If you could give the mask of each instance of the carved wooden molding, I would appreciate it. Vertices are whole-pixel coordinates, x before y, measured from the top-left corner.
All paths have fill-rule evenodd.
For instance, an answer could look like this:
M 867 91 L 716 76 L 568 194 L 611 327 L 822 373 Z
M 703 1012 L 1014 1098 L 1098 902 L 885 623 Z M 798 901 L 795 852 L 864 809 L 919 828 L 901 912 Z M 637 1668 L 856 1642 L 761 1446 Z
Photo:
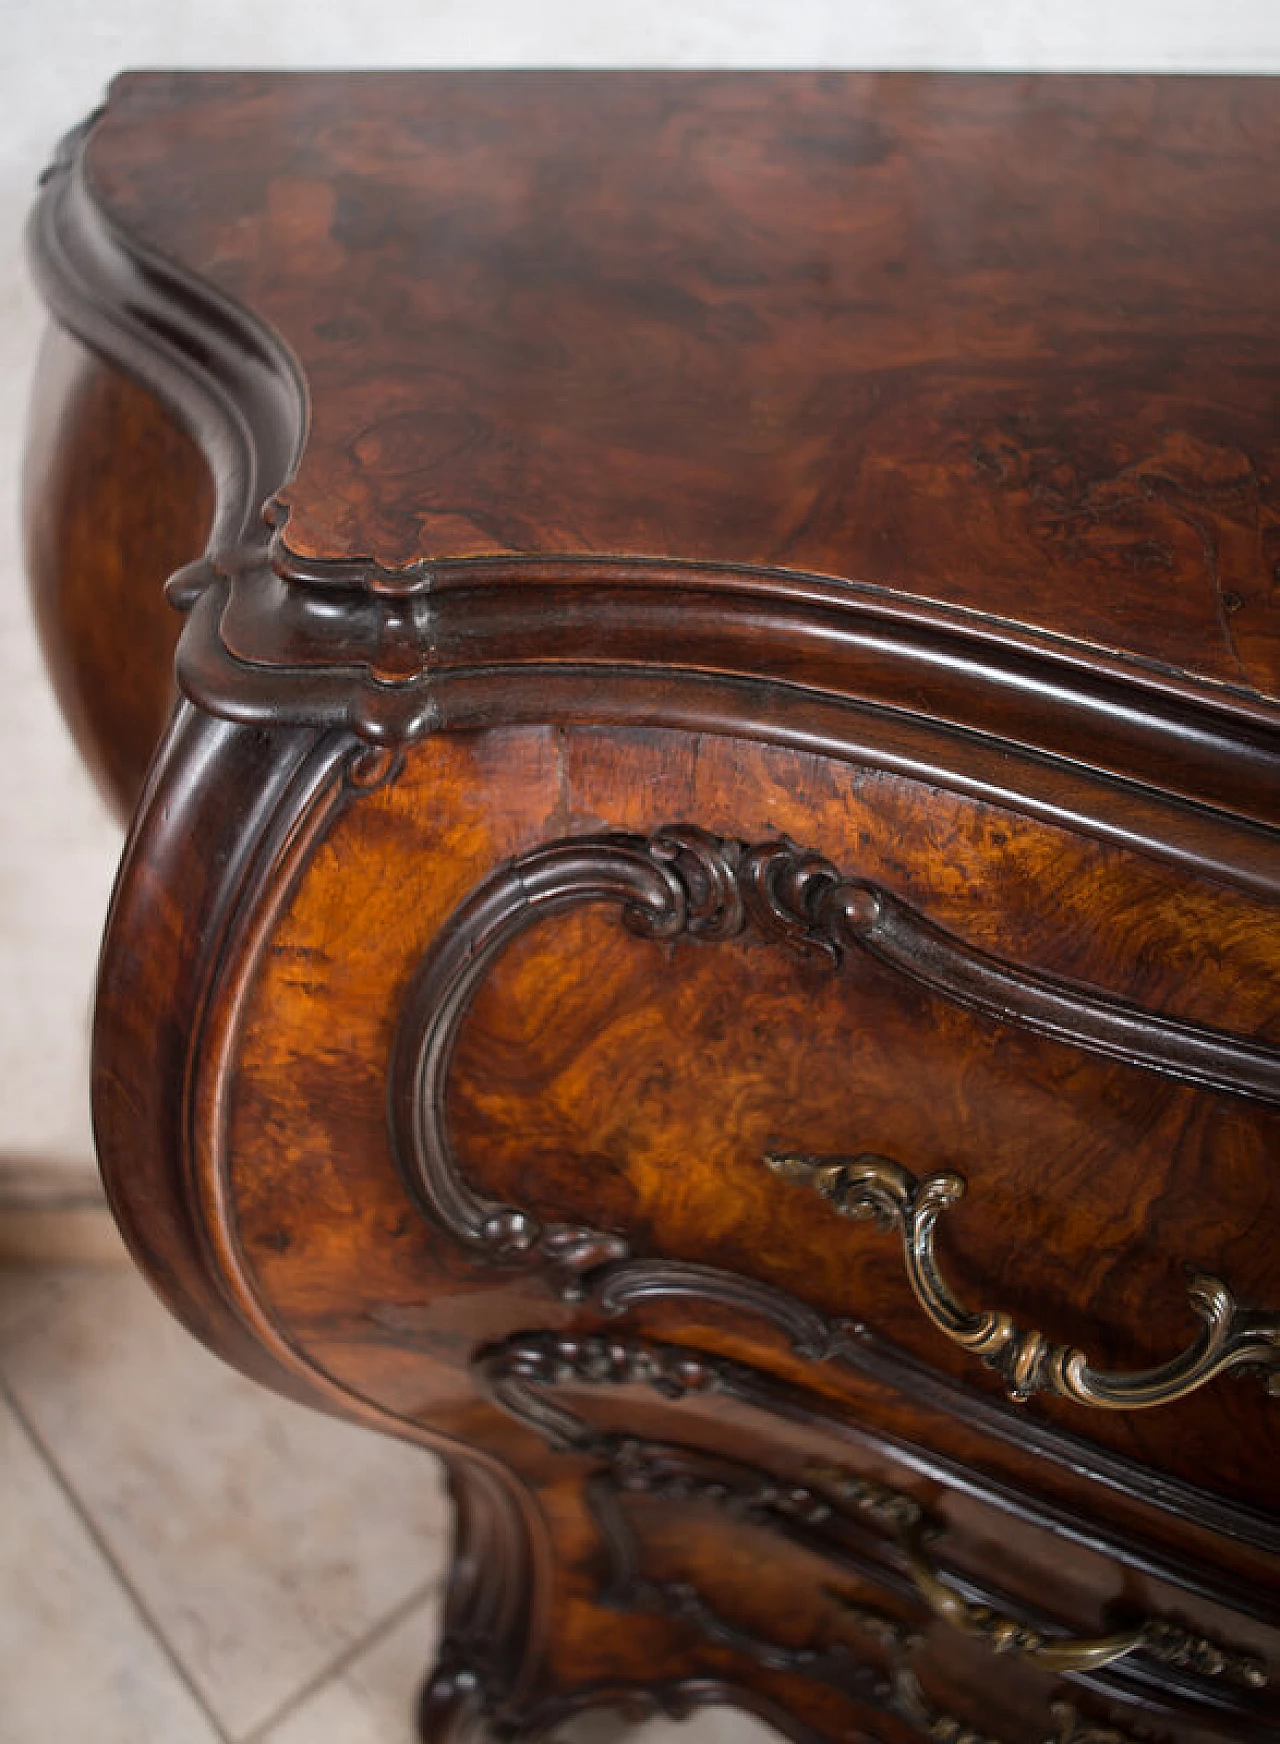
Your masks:
M 462 1244 L 497 1263 L 540 1266 L 570 1298 L 581 1294 L 588 1276 L 620 1306 L 625 1278 L 607 1270 L 631 1259 L 624 1236 L 583 1225 L 543 1225 L 525 1209 L 486 1199 L 469 1186 L 451 1149 L 446 1116 L 448 1078 L 456 1039 L 472 1000 L 496 960 L 519 935 L 542 920 L 586 903 L 616 906 L 628 930 L 648 940 L 683 936 L 709 943 L 736 938 L 750 925 L 764 938 L 837 969 L 849 950 L 865 951 L 916 985 L 979 1014 L 1141 1068 L 1242 1095 L 1280 1102 L 1280 1051 L 1217 1030 L 1152 1014 L 1121 1000 L 1004 961 L 962 942 L 880 887 L 843 876 L 826 857 L 782 840 L 751 846 L 680 823 L 646 838 L 624 834 L 580 837 L 544 844 L 508 863 L 479 885 L 440 928 L 417 974 L 398 1027 L 390 1074 L 390 1112 L 395 1151 L 408 1192 L 422 1213 Z M 831 1339 L 819 1317 L 797 1304 L 787 1327 L 798 1347 L 830 1355 Z M 715 1288 L 734 1291 L 744 1305 L 776 1311 L 782 1295 L 741 1279 Z M 706 1269 L 685 1266 L 651 1288 L 706 1294 Z
M 763 1666 L 827 1682 L 853 1699 L 909 1720 L 926 1738 L 952 1735 L 933 1726 L 960 1724 L 931 1707 L 906 1659 L 918 1642 L 915 1630 L 831 1588 L 834 1636 L 825 1646 L 796 1648 L 762 1638 L 726 1620 L 693 1585 L 684 1581 L 653 1581 L 643 1573 L 639 1541 L 620 1504 L 628 1494 L 709 1506 L 734 1519 L 791 1537 L 809 1551 L 849 1565 L 848 1551 L 826 1533 L 842 1517 L 864 1520 L 905 1550 L 904 1571 L 854 1557 L 850 1565 L 891 1593 L 937 1608 L 935 1586 L 946 1592 L 949 1621 L 993 1640 L 999 1652 L 1013 1646 L 1104 1695 L 1128 1697 L 1126 1657 L 1135 1653 L 1190 1677 L 1154 1673 L 1185 1698 L 1201 1682 L 1222 1679 L 1248 1692 L 1265 1684 L 1265 1671 L 1252 1655 L 1234 1653 L 1160 1618 L 1101 1642 L 1076 1643 L 1025 1617 L 1003 1616 L 1007 1631 L 997 1639 L 1001 1599 L 965 1584 L 943 1587 L 932 1569 L 927 1591 L 914 1567 L 923 1515 L 915 1500 L 835 1466 L 813 1464 L 799 1485 L 703 1452 L 597 1431 L 576 1410 L 547 1395 L 565 1387 L 646 1385 L 673 1400 L 718 1390 L 749 1399 L 752 1385 L 738 1365 L 693 1350 L 634 1338 L 566 1338 L 550 1333 L 528 1333 L 508 1340 L 478 1358 L 477 1373 L 488 1395 L 556 1449 L 596 1459 L 603 1468 L 586 1481 L 589 1503 L 610 1559 L 602 1600 L 619 1608 L 667 1615 Z M 891 1653 L 887 1678 L 858 1659 L 839 1621 Z M 1095 1735 L 1066 1703 L 1051 1708 L 1062 1737 L 1084 1740 Z M 1219 1695 L 1216 1705 L 1249 1714 L 1247 1696 Z
M 1233 818 L 1274 826 L 1280 710 L 1266 699 L 1201 683 L 1186 675 L 851 579 L 699 563 L 561 553 L 454 560 L 396 571 L 350 560 L 304 561 L 288 547 L 285 511 L 274 499 L 295 470 L 306 434 L 306 391 L 289 351 L 260 318 L 120 229 L 100 203 L 86 169 L 92 126 L 70 134 L 47 174 L 28 235 L 43 298 L 63 325 L 152 388 L 194 432 L 218 479 L 217 519 L 206 555 L 174 578 L 172 597 L 190 616 L 177 656 L 180 685 L 197 705 L 230 721 L 342 728 L 393 748 L 440 729 L 573 720 L 731 732 L 901 770 L 1168 854 L 1271 893 L 1280 887 L 1280 856 L 1264 833 L 1242 833 Z
M 830 1552 L 820 1533 L 838 1511 L 869 1523 L 901 1548 L 904 1579 L 896 1588 L 964 1632 L 984 1639 L 998 1652 L 1018 1652 L 1060 1673 L 1096 1672 L 1135 1653 L 1203 1680 L 1222 1680 L 1247 1691 L 1266 1687 L 1266 1668 L 1254 1654 L 1232 1650 L 1164 1618 L 1150 1617 L 1127 1629 L 1099 1638 L 1075 1639 L 1009 1608 L 1007 1600 L 939 1576 L 927 1548 L 924 1511 L 912 1497 L 829 1462 L 811 1462 L 799 1486 L 701 1455 L 595 1431 L 579 1413 L 550 1394 L 565 1387 L 646 1385 L 671 1401 L 721 1391 L 747 1403 L 759 1402 L 758 1383 L 749 1369 L 690 1349 L 632 1337 L 567 1337 L 534 1333 L 515 1337 L 478 1358 L 476 1371 L 489 1396 L 558 1451 L 587 1455 L 607 1462 L 610 1484 L 621 1493 L 642 1493 L 677 1502 L 703 1501 L 738 1518 L 790 1534 L 796 1526 L 820 1532 L 808 1547 Z M 873 1569 L 873 1577 L 885 1584 L 884 1570 Z
M 1046 1530 L 1213 1603 L 1270 1624 L 1276 1617 L 1274 1594 L 1234 1576 L 1228 1581 L 1206 1580 L 1205 1567 L 1115 1527 L 1105 1529 L 989 1477 L 977 1482 L 972 1472 L 933 1451 L 878 1431 L 860 1436 L 882 1456 L 932 1482 Z M 549 1331 L 517 1336 L 480 1355 L 474 1372 L 485 1392 L 559 1449 L 599 1454 L 601 1450 L 580 1418 L 548 1394 L 589 1374 L 639 1378 L 660 1372 L 663 1346 L 645 1340 L 643 1358 L 633 1337 L 596 1334 L 586 1339 L 563 1339 Z M 697 1362 L 701 1391 L 724 1393 L 766 1416 L 788 1418 L 791 1389 L 755 1369 L 684 1347 L 672 1348 L 667 1379 L 668 1394 L 681 1357 Z M 929 1395 L 930 1405 L 979 1423 L 986 1433 L 998 1432 L 1001 1424 L 1016 1425 L 1019 1437 L 1033 1428 L 1052 1437 L 1048 1448 L 1036 1446 L 1037 1457 L 1056 1459 L 1076 1469 L 1094 1453 L 1090 1447 L 956 1387 L 950 1402 Z M 1150 1500 L 1148 1479 L 1157 1476 L 1130 1466 L 1126 1480 L 1113 1473 L 1113 1486 L 1129 1496 Z M 1162 1497 L 1163 1504 L 1184 1517 L 1204 1520 L 1214 1497 L 1198 1491 L 1183 1497 L 1181 1509 Z M 909 1359 L 889 1351 L 884 1368 L 872 1371 L 891 1387 L 897 1365 Z M 1254 1544 L 1271 1544 L 1264 1534 L 1247 1534 L 1245 1519 L 1227 1522 Z M 888 1531 L 899 1518 L 888 1502 L 880 1524 Z M 814 1416 L 806 1400 L 798 1421 L 811 1425 Z M 724 1275 L 706 1272 L 709 1285 Z M 1214 1517 L 1215 1531 L 1225 1527 Z
M 527 1211 L 483 1199 L 468 1187 L 451 1152 L 444 1116 L 448 1072 L 462 1019 L 493 963 L 514 939 L 541 920 L 583 904 L 608 903 L 620 909 L 626 927 L 643 938 L 718 941 L 736 937 L 750 924 L 765 938 L 837 968 L 849 949 L 863 950 L 915 984 L 989 1018 L 1143 1068 L 1220 1090 L 1280 1103 L 1280 1051 L 1230 1033 L 1148 1012 L 1123 1000 L 994 957 L 949 934 L 881 887 L 842 875 L 826 857 L 782 840 L 751 846 L 678 823 L 645 838 L 625 834 L 586 836 L 540 845 L 508 863 L 477 887 L 441 927 L 421 966 L 399 1024 L 391 1073 L 392 1125 L 405 1183 L 418 1206 L 454 1238 L 499 1260 L 536 1260 L 554 1267 L 570 1281 L 629 1252 L 623 1238 L 578 1226 L 542 1227 Z
M 721 1305 L 777 1327 L 797 1353 L 813 1360 L 838 1360 L 950 1415 L 980 1420 L 987 1431 L 1074 1470 L 1086 1457 L 1099 1483 L 1190 1520 L 1202 1521 L 1243 1542 L 1280 1544 L 1276 1525 L 1248 1508 L 1089 1444 L 1050 1424 L 1018 1415 L 934 1372 L 864 1326 L 830 1321 L 782 1289 L 696 1263 L 631 1255 L 624 1236 L 578 1224 L 544 1226 L 522 1209 L 485 1200 L 466 1183 L 450 1145 L 445 1110 L 451 1051 L 473 996 L 501 952 L 527 927 L 583 902 L 608 902 L 619 909 L 628 928 L 647 938 L 695 937 L 707 942 L 734 937 L 750 923 L 781 945 L 837 966 L 847 948 L 875 948 L 847 919 L 893 913 L 894 968 L 902 966 L 914 912 L 862 882 L 842 879 L 825 858 L 778 842 L 750 850 L 685 824 L 645 838 L 625 835 L 580 838 L 544 845 L 505 865 L 473 891 L 438 932 L 406 1000 L 392 1058 L 389 1105 L 395 1148 L 408 1191 L 422 1214 L 484 1260 L 540 1269 L 558 1293 L 572 1299 L 587 1295 L 605 1314 L 620 1315 L 662 1299 Z M 953 999 L 964 991 L 962 972 L 976 953 L 925 922 L 927 985 Z M 1080 1046 L 1095 1043 L 1133 1034 L 1144 1013 L 1086 991 L 1093 1005 Z M 1038 1000 L 1046 980 L 1057 1011 L 1065 984 L 996 964 L 1011 1005 L 1023 981 L 1032 1022 L 1044 1013 Z M 1237 1039 L 1176 1024 L 1188 1033 L 1186 1059 L 1202 1070 L 1212 1051 L 1225 1078 Z M 1242 1077 L 1254 1094 L 1268 1085 L 1280 1057 L 1249 1044 Z M 984 962 L 976 979 L 981 993 L 990 987 Z

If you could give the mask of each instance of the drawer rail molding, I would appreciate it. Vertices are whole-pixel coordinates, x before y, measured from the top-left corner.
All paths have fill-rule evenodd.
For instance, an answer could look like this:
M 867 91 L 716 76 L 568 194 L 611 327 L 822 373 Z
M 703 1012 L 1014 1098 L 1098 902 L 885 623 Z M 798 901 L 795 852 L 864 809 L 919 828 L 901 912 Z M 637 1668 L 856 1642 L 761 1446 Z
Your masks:
M 920 1178 L 890 1158 L 870 1153 L 845 1158 L 769 1152 L 764 1165 L 780 1178 L 810 1186 L 840 1215 L 901 1233 L 906 1274 L 917 1302 L 935 1327 L 1003 1377 L 1010 1400 L 1022 1402 L 1039 1392 L 1049 1392 L 1083 1405 L 1112 1410 L 1145 1409 L 1179 1400 L 1232 1368 L 1259 1375 L 1271 1397 L 1280 1397 L 1280 1317 L 1240 1309 L 1226 1284 L 1208 1273 L 1194 1273 L 1187 1285 L 1191 1306 L 1205 1324 L 1190 1346 L 1161 1367 L 1118 1374 L 1093 1368 L 1082 1349 L 1051 1342 L 1040 1330 L 1019 1328 L 1009 1314 L 998 1309 L 970 1310 L 953 1295 L 939 1268 L 934 1245 L 938 1218 L 964 1197 L 968 1186 L 962 1175 L 945 1170 Z

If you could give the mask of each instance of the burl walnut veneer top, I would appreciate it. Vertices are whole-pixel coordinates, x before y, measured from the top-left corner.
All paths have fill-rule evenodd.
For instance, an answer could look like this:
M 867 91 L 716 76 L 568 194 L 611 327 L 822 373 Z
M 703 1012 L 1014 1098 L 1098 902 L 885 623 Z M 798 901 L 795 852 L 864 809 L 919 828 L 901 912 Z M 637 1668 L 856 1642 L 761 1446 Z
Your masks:
M 310 398 L 310 428 L 297 476 L 286 490 L 288 547 L 304 559 L 369 559 L 390 568 L 494 553 L 619 554 L 784 567 L 915 593 L 1273 696 L 1280 693 L 1280 233 L 1276 209 L 1280 91 L 1270 80 L 755 74 L 158 74 L 123 77 L 90 144 L 89 173 L 98 198 L 118 225 L 240 301 L 281 335 L 298 359 Z

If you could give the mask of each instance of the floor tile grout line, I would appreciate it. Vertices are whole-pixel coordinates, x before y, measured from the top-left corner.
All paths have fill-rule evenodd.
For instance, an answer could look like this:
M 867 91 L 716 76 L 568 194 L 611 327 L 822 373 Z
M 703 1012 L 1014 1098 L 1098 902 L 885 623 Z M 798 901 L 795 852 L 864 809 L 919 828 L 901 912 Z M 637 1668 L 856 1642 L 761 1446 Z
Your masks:
M 220 1744 L 236 1744 L 193 1680 L 147 1604 L 119 1562 L 109 1543 L 22 1405 L 7 1377 L 0 1372 L 0 1396 L 8 1405 L 21 1429 L 111 1573 L 148 1634 L 154 1639 L 164 1657 L 209 1724 Z
M 416 1587 L 356 1639 L 345 1647 L 329 1662 L 288 1696 L 269 1716 L 241 1738 L 235 1744 L 264 1744 L 271 1732 L 300 1709 L 304 1703 L 348 1669 L 368 1650 L 384 1639 L 419 1606 L 443 1586 L 443 1578 L 436 1576 Z M 424 1660 L 423 1677 L 430 1671 L 430 1664 Z

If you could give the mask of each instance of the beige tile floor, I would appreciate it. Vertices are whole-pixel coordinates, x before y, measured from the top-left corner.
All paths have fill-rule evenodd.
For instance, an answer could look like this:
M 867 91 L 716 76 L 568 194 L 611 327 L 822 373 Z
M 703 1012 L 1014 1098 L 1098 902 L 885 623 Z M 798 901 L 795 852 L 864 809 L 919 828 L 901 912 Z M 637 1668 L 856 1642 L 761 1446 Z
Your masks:
M 367 1744 L 411 1744 L 411 1700 L 436 1642 L 448 1543 L 448 1512 L 434 1464 L 421 1453 L 306 1411 L 246 1381 L 206 1353 L 176 1325 L 127 1265 L 0 1269 L 0 1744 Z M 706 1711 L 684 1724 L 654 1721 L 630 1734 L 634 1744 L 766 1744 L 774 1735 L 739 1713 Z

